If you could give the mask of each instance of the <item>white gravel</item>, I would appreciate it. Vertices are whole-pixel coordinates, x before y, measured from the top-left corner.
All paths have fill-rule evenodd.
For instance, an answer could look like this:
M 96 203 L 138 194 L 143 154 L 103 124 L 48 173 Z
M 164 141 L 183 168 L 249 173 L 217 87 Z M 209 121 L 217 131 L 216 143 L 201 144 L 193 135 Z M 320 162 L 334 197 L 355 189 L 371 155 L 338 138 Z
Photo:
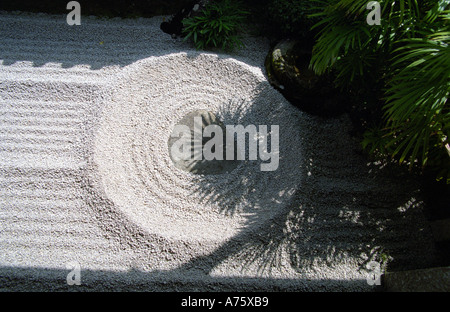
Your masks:
M 428 224 L 422 213 L 423 208 L 418 183 L 408 175 L 368 161 L 360 154 L 358 142 L 349 135 L 350 125 L 347 116 L 325 120 L 304 114 L 288 103 L 267 81 L 263 65 L 269 47 L 266 39 L 249 36 L 245 38 L 246 48 L 233 54 L 194 51 L 189 43 L 173 39 L 158 29 L 163 17 L 129 20 L 82 17 L 82 26 L 67 26 L 64 16 L 2 12 L 0 16 L 0 209 L 0 289 L 5 290 L 105 290 L 315 290 L 370 291 L 375 289 L 366 282 L 366 264 L 372 260 L 389 259 L 388 269 L 407 269 L 432 265 L 437 260 Z M 260 172 L 260 161 L 243 162 L 231 173 L 207 176 L 194 175 L 175 168 L 169 157 L 167 142 L 174 125 L 186 114 L 197 109 L 207 109 L 217 114 L 224 124 L 280 125 L 280 167 L 274 172 Z M 68 286 L 66 263 L 77 261 L 82 269 L 82 286 Z

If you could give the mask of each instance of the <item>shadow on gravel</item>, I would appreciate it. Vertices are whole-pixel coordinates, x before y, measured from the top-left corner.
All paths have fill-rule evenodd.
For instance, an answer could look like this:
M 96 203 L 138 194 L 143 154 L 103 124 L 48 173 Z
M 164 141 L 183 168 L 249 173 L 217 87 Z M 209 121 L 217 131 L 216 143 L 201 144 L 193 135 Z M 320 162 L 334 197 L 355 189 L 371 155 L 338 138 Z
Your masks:
M 71 270 L 25 267 L 0 267 L 0 292 L 119 292 L 187 292 L 191 293 L 200 292 L 230 292 L 235 294 L 239 292 L 287 292 L 310 291 L 339 291 L 353 289 L 358 290 L 367 282 L 364 280 L 336 280 L 325 283 L 321 280 L 294 280 L 282 279 L 234 277 L 230 278 L 212 277 L 198 279 L 194 277 L 190 278 L 183 278 L 175 272 L 158 271 L 149 273 L 138 271 L 119 272 L 98 270 L 84 270 L 81 263 L 80 278 L 80 285 L 68 285 L 67 278 Z M 171 295 L 170 300 L 175 299 Z M 374 288 L 375 291 L 381 288 Z
M 178 9 L 188 4 L 191 0 L 130 0 L 125 2 L 120 0 L 98 0 L 90 2 L 86 1 L 81 3 L 82 9 L 82 14 L 87 16 L 91 15 L 109 17 L 119 16 L 125 18 L 131 18 L 140 16 L 145 17 L 149 17 L 161 15 L 171 14 L 175 13 Z M 66 9 L 68 0 L 43 0 L 39 1 L 23 0 L 17 0 L 0 3 L 0 10 L 13 11 L 22 11 L 39 13 L 43 12 L 51 14 L 68 14 L 69 10 Z
M 105 20 L 97 17 L 83 16 L 81 25 L 69 26 L 66 21 L 66 15 L 31 15 L 27 13 L 13 14 L 0 13 L 0 21 L 2 32 L 0 39 L 0 61 L 7 66 L 20 62 L 31 62 L 34 67 L 40 67 L 50 64 L 59 65 L 63 68 L 70 68 L 76 66 L 88 67 L 94 71 L 109 66 L 118 66 L 123 67 L 131 64 L 141 59 L 153 56 L 157 57 L 178 52 L 182 39 L 173 40 L 170 35 L 163 34 L 159 28 L 162 19 L 143 20 L 114 18 Z M 189 47 L 187 42 L 184 47 Z

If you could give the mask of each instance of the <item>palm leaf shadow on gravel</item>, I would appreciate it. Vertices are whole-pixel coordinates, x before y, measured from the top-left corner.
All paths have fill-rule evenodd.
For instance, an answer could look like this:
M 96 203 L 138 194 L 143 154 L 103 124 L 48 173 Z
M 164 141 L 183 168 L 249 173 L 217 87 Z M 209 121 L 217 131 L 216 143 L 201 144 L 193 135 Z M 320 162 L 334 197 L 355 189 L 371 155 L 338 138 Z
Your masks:
M 241 169 L 236 176 L 231 177 L 227 183 L 232 184 L 232 188 L 222 192 L 216 189 L 211 181 L 210 176 L 201 175 L 194 177 L 198 187 L 191 193 L 191 196 L 196 196 L 205 204 L 214 204 L 220 206 L 220 213 L 233 216 L 237 213 L 245 213 L 252 214 L 248 221 L 247 226 L 251 225 L 254 218 L 258 218 L 258 214 L 253 214 L 260 205 L 278 205 L 281 203 L 276 203 L 274 199 L 263 204 L 252 186 L 256 186 L 249 181 L 258 181 L 262 185 L 268 177 L 274 181 L 278 181 L 281 177 L 276 171 L 267 173 L 261 172 L 259 167 L 260 161 L 249 168 L 250 162 L 256 162 L 248 160 L 249 152 L 249 134 L 246 134 L 246 148 L 244 152 L 245 160 L 237 160 Z M 253 115 L 253 111 L 245 111 L 245 100 L 239 99 L 231 99 L 226 104 L 221 106 L 216 113 L 221 121 L 222 119 L 225 125 L 242 125 L 246 128 L 249 124 L 245 117 L 247 115 Z M 240 208 L 241 203 L 240 199 L 246 199 L 250 201 L 249 205 Z M 234 142 L 234 159 L 236 159 L 238 148 L 235 135 Z M 271 145 L 271 136 L 269 133 L 267 137 L 269 148 Z M 283 187 L 280 183 L 279 188 L 279 193 L 284 191 Z M 262 111 L 256 114 L 259 116 L 266 114 Z M 234 107 L 233 112 L 228 108 Z M 275 111 L 272 115 L 276 115 Z M 239 104 L 234 103 L 232 102 L 238 102 Z
M 312 272 L 321 267 L 331 268 L 345 264 L 350 260 L 356 262 L 359 270 L 364 272 L 369 261 L 377 261 L 383 265 L 388 263 L 390 269 L 412 269 L 430 266 L 436 262 L 436 255 L 429 230 L 422 214 L 423 206 L 419 186 L 414 176 L 393 165 L 370 162 L 360 151 L 359 145 L 350 135 L 350 123 L 346 115 L 337 119 L 325 119 L 301 114 L 302 126 L 302 147 L 298 154 L 298 170 L 266 173 L 251 170 L 237 180 L 232 198 L 209 186 L 207 179 L 198 179 L 198 187 L 193 196 L 214 198 L 215 204 L 219 204 L 225 214 L 238 213 L 235 198 L 252 198 L 243 212 L 250 212 L 263 205 L 272 205 L 278 212 L 275 217 L 260 224 L 258 213 L 253 214 L 242 231 L 211 254 L 196 258 L 182 266 L 180 270 L 197 268 L 208 274 L 226 260 L 238 260 L 244 273 L 252 265 L 259 275 L 266 276 L 286 265 L 299 273 Z M 250 111 L 229 112 L 225 107 L 218 114 L 225 124 L 245 124 L 247 115 L 258 115 L 258 110 L 262 110 L 264 92 L 261 92 Z M 253 179 L 257 182 L 252 186 L 257 187 L 265 178 L 274 181 L 270 185 L 278 188 L 271 191 L 275 194 L 284 194 L 263 203 L 258 196 L 253 197 L 246 181 Z M 283 189 L 284 181 L 297 175 L 302 175 L 302 182 L 295 191 Z M 289 139 L 280 138 L 280 167 L 283 163 L 284 153 L 290 152 Z M 271 114 L 280 113 L 275 110 Z

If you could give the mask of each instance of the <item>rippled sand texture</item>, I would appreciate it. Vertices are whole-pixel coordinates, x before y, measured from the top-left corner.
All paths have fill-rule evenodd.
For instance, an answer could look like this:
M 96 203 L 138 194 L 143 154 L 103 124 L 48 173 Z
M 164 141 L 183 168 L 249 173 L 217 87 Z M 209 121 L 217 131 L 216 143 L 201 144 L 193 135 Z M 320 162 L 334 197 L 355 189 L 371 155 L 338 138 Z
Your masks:
M 365 290 L 374 290 L 367 282 L 367 262 L 388 259 L 390 267 L 409 269 L 429 266 L 436 260 L 429 227 L 422 213 L 423 205 L 417 182 L 406 174 L 370 162 L 361 155 L 358 142 L 349 135 L 351 128 L 348 118 L 322 119 L 304 114 L 291 105 L 267 82 L 263 65 L 269 46 L 265 39 L 247 36 L 245 49 L 233 55 L 197 52 L 181 40 L 175 40 L 158 29 L 163 17 L 134 20 L 83 18 L 81 26 L 67 26 L 64 16 L 0 13 L 0 184 L 0 290 L 66 290 L 67 262 L 79 262 L 82 271 L 81 290 Z M 261 160 L 241 162 L 232 172 L 217 175 L 196 175 L 176 168 L 169 157 L 167 141 L 175 124 L 188 113 L 198 109 L 210 110 L 225 124 L 280 125 L 280 163 L 277 171 L 261 172 Z

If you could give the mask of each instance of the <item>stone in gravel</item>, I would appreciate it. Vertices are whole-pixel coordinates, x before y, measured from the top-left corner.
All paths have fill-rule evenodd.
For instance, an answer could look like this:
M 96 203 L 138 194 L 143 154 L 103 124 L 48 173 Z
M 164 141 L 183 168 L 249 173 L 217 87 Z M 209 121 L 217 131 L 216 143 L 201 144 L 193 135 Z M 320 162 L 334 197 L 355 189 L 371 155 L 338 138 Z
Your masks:
M 343 95 L 333 88 L 331 79 L 329 75 L 317 76 L 309 66 L 312 53 L 310 49 L 305 46 L 303 42 L 294 40 L 282 40 L 269 52 L 266 58 L 265 65 L 269 81 L 277 89 L 293 104 L 308 113 L 325 117 L 330 117 L 342 114 L 346 108 L 346 100 Z

